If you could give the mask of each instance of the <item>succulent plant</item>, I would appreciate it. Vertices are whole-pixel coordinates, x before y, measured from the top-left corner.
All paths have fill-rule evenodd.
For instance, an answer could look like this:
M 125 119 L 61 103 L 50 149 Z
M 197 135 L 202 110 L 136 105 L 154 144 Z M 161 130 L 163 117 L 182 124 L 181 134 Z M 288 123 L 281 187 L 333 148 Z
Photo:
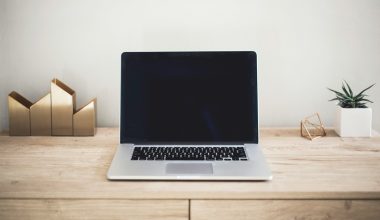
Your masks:
M 338 105 L 342 107 L 343 108 L 367 108 L 366 104 L 369 103 L 367 102 L 374 103 L 365 97 L 369 96 L 363 93 L 368 90 L 374 86 L 376 84 L 373 84 L 355 95 L 352 90 L 348 83 L 345 81 L 343 82 L 342 83 L 342 92 L 339 92 L 335 90 L 328 88 L 331 91 L 335 93 L 336 97 L 328 101 L 338 101 Z

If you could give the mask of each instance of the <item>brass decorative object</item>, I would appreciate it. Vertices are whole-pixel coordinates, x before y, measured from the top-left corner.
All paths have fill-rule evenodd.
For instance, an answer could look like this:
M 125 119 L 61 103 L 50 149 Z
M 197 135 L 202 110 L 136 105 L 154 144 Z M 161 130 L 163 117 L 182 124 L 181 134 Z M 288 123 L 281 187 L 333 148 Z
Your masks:
M 320 137 L 326 136 L 326 134 L 323 123 L 322 122 L 318 113 L 316 113 L 303 119 L 300 124 L 301 130 L 300 129 L 301 135 L 301 136 L 310 139 L 308 140 L 313 140 Z
M 14 91 L 8 95 L 9 118 L 9 134 L 12 136 L 31 136 L 30 121 L 30 110 L 29 108 L 31 107 L 32 103 L 25 98 L 16 92 Z
M 73 136 L 73 115 L 75 107 L 76 99 L 75 91 L 73 90 L 62 82 L 57 79 L 53 79 L 51 82 L 51 97 L 52 111 L 51 109 L 52 117 L 52 135 L 61 136 Z
M 30 108 L 30 115 L 31 131 L 31 135 L 34 136 L 51 136 L 52 129 L 51 124 L 51 94 L 49 93 L 43 97 L 32 105 Z
M 64 136 L 94 136 L 96 131 L 96 99 L 94 99 L 84 106 L 76 111 L 76 96 L 75 91 L 57 79 L 53 79 L 51 82 L 51 91 L 49 93 L 33 104 L 28 100 L 13 90 L 8 96 L 9 118 L 9 134 L 12 136 L 28 136 L 32 135 L 37 136 L 45 136 L 49 135 Z
M 96 104 L 96 99 L 92 99 L 89 103 L 78 110 L 76 112 L 73 117 L 74 117 L 74 136 L 94 136 L 95 132 L 96 118 L 95 112 Z

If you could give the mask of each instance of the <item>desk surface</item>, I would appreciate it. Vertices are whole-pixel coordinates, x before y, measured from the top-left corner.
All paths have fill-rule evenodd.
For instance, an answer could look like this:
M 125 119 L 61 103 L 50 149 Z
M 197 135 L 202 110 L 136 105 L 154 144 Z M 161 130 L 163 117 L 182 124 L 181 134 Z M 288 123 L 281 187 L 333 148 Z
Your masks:
M 95 137 L 10 137 L 5 134 L 0 136 L 0 199 L 65 199 L 69 198 L 80 199 L 380 199 L 380 139 L 379 135 L 369 138 L 338 138 L 333 131 L 329 130 L 327 137 L 310 141 L 299 136 L 299 129 L 262 129 L 260 138 L 263 149 L 274 175 L 274 180 L 267 182 L 247 182 L 235 181 L 231 182 L 189 181 L 108 181 L 105 176 L 119 141 L 118 128 L 99 128 Z

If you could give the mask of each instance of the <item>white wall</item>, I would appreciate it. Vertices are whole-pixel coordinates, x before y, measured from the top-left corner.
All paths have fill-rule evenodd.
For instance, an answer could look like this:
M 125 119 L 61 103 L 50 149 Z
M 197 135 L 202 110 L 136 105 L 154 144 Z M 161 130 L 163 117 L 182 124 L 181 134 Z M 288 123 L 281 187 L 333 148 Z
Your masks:
M 8 56 L 5 35 L 6 26 L 5 17 L 5 1 L 0 1 L 0 133 L 3 129 L 3 123 L 4 125 L 3 118 L 7 115 L 3 112 L 7 105 L 6 104 L 7 101 L 6 96 L 5 80 L 5 76 L 7 72 L 6 68 L 7 64 L 6 60 Z
M 61 79 L 76 90 L 79 107 L 93 97 L 98 97 L 98 126 L 118 126 L 119 100 L 120 54 L 124 51 L 254 50 L 258 53 L 260 94 L 261 126 L 298 126 L 300 119 L 314 112 L 320 112 L 325 125 L 331 125 L 334 117 L 334 104 L 326 101 L 334 96 L 325 87 L 338 88 L 343 79 L 348 80 L 357 91 L 375 82 L 379 84 L 368 93 L 376 103 L 372 104 L 375 129 L 380 129 L 380 0 L 258 0 L 254 1 L 234 0 L 227 1 L 217 0 L 194 0 L 190 1 L 170 0 L 151 1 L 141 0 L 130 1 L 52 0 L 1 0 L 2 31 L 6 36 L 1 38 L 1 46 L 7 46 L 9 53 L 1 52 L 7 63 L 2 63 L 1 77 L 5 77 L 5 86 L 0 95 L 2 127 L 8 128 L 6 94 L 12 90 L 18 91 L 33 101 L 37 99 L 49 91 L 49 82 L 54 77 Z

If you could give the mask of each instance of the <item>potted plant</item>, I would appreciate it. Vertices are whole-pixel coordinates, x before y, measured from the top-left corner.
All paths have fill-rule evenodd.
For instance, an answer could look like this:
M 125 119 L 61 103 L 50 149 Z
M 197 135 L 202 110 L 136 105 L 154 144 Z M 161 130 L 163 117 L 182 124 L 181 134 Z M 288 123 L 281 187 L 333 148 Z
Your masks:
M 372 109 L 367 107 L 368 102 L 373 103 L 373 102 L 369 100 L 364 92 L 365 92 L 375 85 L 375 84 L 368 87 L 357 94 L 354 94 L 351 88 L 345 80 L 342 84 L 342 90 L 341 92 L 328 88 L 331 91 L 335 93 L 336 97 L 328 101 L 338 101 L 337 106 L 337 112 L 335 124 L 335 130 L 339 136 L 344 137 L 371 137 L 372 119 Z

